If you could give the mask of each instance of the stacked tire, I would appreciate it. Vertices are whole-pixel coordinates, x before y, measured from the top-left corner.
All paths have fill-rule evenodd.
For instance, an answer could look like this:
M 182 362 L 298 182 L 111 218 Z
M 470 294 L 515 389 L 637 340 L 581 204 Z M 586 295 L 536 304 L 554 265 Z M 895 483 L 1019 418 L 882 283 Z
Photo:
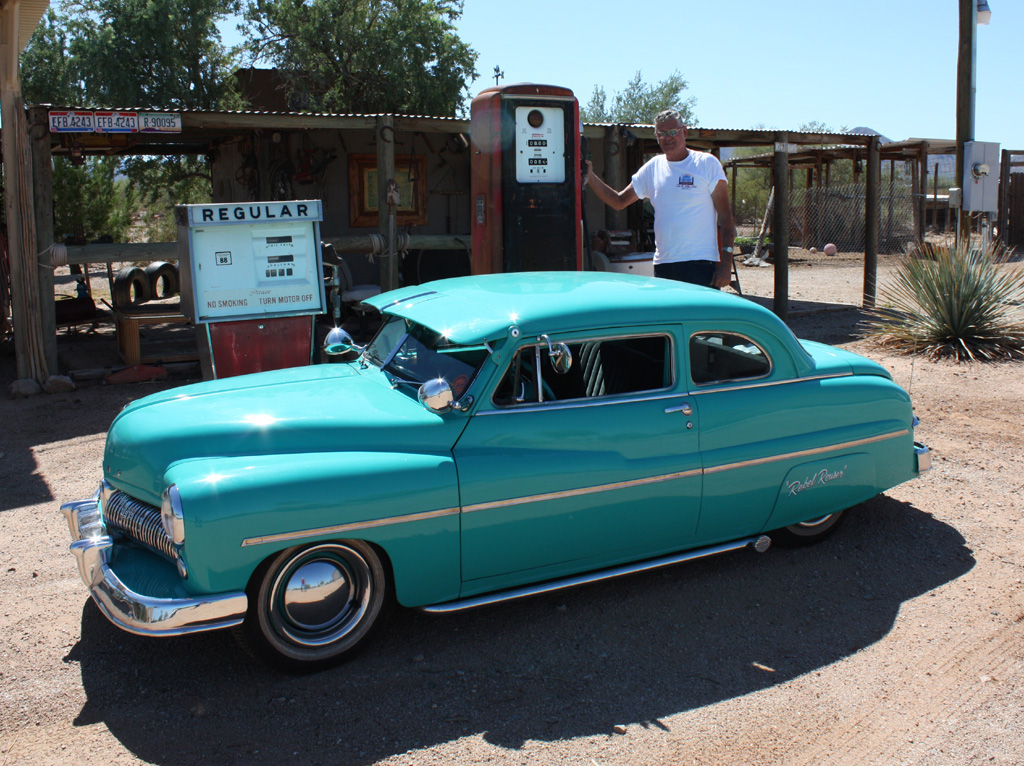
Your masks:
M 120 307 L 138 306 L 152 299 L 162 299 L 172 297 L 178 293 L 180 288 L 179 274 L 176 266 L 172 263 L 159 261 L 149 264 L 145 269 L 135 266 L 123 267 L 113 279 L 112 298 L 114 305 Z

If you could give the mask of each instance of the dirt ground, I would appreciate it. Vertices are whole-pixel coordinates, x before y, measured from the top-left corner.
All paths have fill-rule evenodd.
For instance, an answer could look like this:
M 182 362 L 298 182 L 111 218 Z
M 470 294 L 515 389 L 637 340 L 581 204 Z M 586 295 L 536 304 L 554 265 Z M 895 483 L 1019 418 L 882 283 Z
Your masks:
M 818 766 L 1024 764 L 1024 366 L 935 364 L 889 355 L 856 338 L 862 279 L 860 255 L 821 256 L 798 250 L 791 257 L 792 327 L 799 336 L 833 343 L 880 361 L 911 394 L 922 422 L 917 435 L 934 449 L 934 470 L 854 509 L 833 537 L 808 549 L 735 554 L 445 618 L 401 611 L 375 645 L 344 666 L 306 678 L 284 675 L 253 663 L 222 633 L 160 640 L 133 636 L 112 627 L 90 602 L 67 549 L 70 537 L 58 505 L 90 495 L 98 484 L 105 431 L 115 412 L 132 399 L 183 381 L 122 385 L 84 385 L 72 393 L 13 400 L 5 394 L 15 374 L 9 348 L 0 349 L 0 697 L 0 764 L 478 764 L 665 764 Z M 744 293 L 769 303 L 774 269 L 739 267 Z

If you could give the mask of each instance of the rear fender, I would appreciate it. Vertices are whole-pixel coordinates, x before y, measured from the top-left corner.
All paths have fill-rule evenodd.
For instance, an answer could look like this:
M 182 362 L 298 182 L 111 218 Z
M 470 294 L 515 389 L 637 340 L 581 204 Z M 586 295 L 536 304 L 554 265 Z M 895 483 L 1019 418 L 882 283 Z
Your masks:
M 848 508 L 879 493 L 874 460 L 870 454 L 861 452 L 838 455 L 801 464 L 791 469 L 782 482 L 772 513 L 764 529 L 771 530 L 810 520 Z

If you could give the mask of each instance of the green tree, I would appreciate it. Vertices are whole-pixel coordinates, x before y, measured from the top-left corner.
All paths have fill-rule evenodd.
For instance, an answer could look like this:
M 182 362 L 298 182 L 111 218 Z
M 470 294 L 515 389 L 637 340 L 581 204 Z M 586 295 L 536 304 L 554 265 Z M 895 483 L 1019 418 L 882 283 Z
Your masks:
M 611 106 L 607 106 L 607 96 L 603 86 L 596 86 L 587 105 L 580 110 L 583 121 L 629 124 L 651 124 L 658 113 L 667 109 L 677 109 L 686 125 L 698 125 L 693 109 L 697 99 L 682 97 L 689 84 L 679 72 L 675 71 L 659 83 L 649 85 L 643 81 L 642 72 L 638 70 L 622 91 L 613 96 Z
M 91 158 L 82 166 L 75 166 L 63 158 L 58 158 L 54 165 L 53 182 L 55 206 L 54 213 L 55 234 L 60 238 L 70 234 L 83 236 L 90 240 L 106 235 L 112 237 L 114 241 L 126 241 L 136 208 L 135 195 L 126 180 L 116 178 L 118 163 L 115 157 Z
M 393 112 L 445 116 L 455 115 L 462 105 L 464 92 L 476 77 L 476 53 L 458 37 L 454 24 L 462 14 L 463 0 L 251 0 L 245 10 L 246 47 L 256 60 L 270 61 L 288 81 L 293 109 L 364 113 Z
M 72 33 L 69 17 L 56 12 L 53 8 L 48 8 L 29 41 L 20 59 L 22 93 L 25 103 L 50 103 L 60 105 L 79 105 L 85 102 L 85 94 L 75 62 L 70 52 Z
M 47 13 L 22 55 L 23 92 L 27 102 L 82 106 L 187 109 L 226 109 L 244 106 L 231 75 L 236 63 L 222 44 L 216 22 L 239 10 L 238 0 L 68 0 Z M 124 194 L 137 188 L 144 192 L 144 202 L 158 219 L 168 217 L 167 205 L 210 199 L 210 179 L 205 157 L 128 157 L 119 162 L 115 170 L 90 158 L 85 166 L 72 168 L 64 158 L 55 158 L 55 207 L 59 233 L 93 229 L 99 213 L 84 208 L 77 193 L 85 187 L 94 189 L 89 201 L 93 206 L 108 204 L 108 223 L 94 233 L 112 233 L 120 228 L 111 222 L 124 219 L 124 206 L 136 198 Z M 130 185 L 114 183 L 119 173 L 128 176 Z M 110 184 L 110 193 L 98 193 L 101 184 Z M 68 227 L 76 214 L 79 225 Z M 115 206 L 115 194 L 119 189 L 122 195 Z
M 70 52 L 76 63 L 87 96 L 94 103 L 110 106 L 132 106 L 189 109 L 220 109 L 235 108 L 241 105 L 231 74 L 236 64 L 222 44 L 217 22 L 238 11 L 238 0 L 73 0 L 66 7 L 75 14 L 71 26 L 76 31 L 70 43 Z

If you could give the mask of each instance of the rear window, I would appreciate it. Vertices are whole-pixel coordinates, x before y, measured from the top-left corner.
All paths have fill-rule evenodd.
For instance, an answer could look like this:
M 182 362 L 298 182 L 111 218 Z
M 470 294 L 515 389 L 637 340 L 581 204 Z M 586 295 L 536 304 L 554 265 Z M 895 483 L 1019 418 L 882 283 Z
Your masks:
M 760 378 L 769 375 L 772 368 L 771 362 L 765 351 L 752 340 L 742 335 L 719 332 L 695 333 L 689 341 L 690 375 L 694 383 L 703 384 Z

